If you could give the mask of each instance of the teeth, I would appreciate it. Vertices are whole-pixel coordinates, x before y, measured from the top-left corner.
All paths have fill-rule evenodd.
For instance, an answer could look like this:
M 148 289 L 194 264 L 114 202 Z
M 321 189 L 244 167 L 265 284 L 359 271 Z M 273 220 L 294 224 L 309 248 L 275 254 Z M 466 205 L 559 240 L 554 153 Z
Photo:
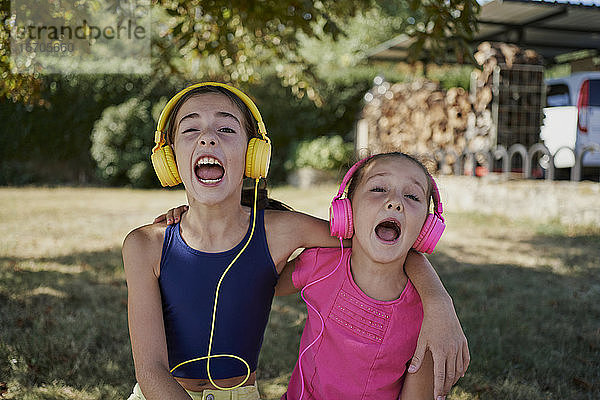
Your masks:
M 222 164 L 216 158 L 209 156 L 205 156 L 203 157 L 202 157 L 198 160 L 197 165 L 210 164 L 216 164 L 220 166 L 222 166 Z
M 203 183 L 209 184 L 216 183 L 220 181 L 220 179 L 201 179 L 199 180 Z

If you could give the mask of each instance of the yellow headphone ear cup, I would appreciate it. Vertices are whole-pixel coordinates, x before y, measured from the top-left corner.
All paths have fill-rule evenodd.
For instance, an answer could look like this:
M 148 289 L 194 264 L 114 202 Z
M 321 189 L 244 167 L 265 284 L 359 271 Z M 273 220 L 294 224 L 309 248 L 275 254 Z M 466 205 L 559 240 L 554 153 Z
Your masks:
M 169 170 L 169 176 L 172 177 L 172 182 L 173 180 L 172 187 L 182 182 L 180 175 L 179 175 L 175 158 L 172 148 L 168 146 L 163 147 L 167 166 Z
M 253 138 L 249 141 L 246 156 L 245 171 L 245 175 L 253 179 L 257 179 L 261 177 L 266 178 L 270 164 L 271 148 L 270 143 L 264 140 L 256 138 Z
M 155 152 L 151 156 L 153 166 L 162 186 L 174 186 L 182 182 L 178 172 L 174 155 L 171 147 L 167 145 L 160 148 Z

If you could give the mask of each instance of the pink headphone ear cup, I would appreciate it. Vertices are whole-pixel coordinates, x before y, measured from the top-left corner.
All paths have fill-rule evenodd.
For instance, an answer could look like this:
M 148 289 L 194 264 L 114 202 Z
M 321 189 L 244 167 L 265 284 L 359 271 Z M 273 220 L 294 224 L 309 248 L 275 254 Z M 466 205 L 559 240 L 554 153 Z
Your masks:
M 445 228 L 445 223 L 437 215 L 429 213 L 425 222 L 413 246 L 415 250 L 429 254 L 432 253 Z
M 352 237 L 354 232 L 353 225 L 353 221 L 351 201 L 347 198 L 345 198 L 344 200 L 343 198 L 345 208 L 344 212 L 345 220 L 345 231 L 343 237 L 344 239 L 348 239 Z
M 341 234 L 339 231 L 340 220 L 341 216 L 339 200 L 334 198 L 330 206 L 329 218 L 330 228 L 330 236 L 340 236 Z
M 331 236 L 346 238 L 351 238 L 353 233 L 353 227 L 351 205 L 350 200 L 345 198 L 346 199 L 336 199 L 332 201 L 330 208 L 330 232 Z

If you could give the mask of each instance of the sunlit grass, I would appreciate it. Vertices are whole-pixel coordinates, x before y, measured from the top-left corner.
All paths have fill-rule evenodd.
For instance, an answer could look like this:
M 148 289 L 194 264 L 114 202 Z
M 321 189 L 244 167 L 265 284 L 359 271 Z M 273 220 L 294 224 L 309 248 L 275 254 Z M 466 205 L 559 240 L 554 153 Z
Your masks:
M 122 399 L 127 397 L 135 381 L 126 318 L 126 289 L 119 248 L 126 233 L 134 227 L 151 222 L 155 216 L 186 201 L 182 190 L 74 189 L 0 188 L 0 226 L 3 236 L 0 246 L 0 398 L 33 400 L 48 399 Z M 600 227 L 564 226 L 558 223 L 510 219 L 506 217 L 448 213 L 448 230 L 431 258 L 452 296 L 470 343 L 472 362 L 467 374 L 452 391 L 451 399 L 600 399 Z M 305 317 L 305 308 L 296 295 L 275 300 L 259 364 L 259 385 L 264 398 L 277 399 L 284 391 L 297 356 L 299 337 Z M 326 218 L 329 202 L 338 187 L 329 185 L 309 190 L 279 188 L 272 191 L 272 195 L 296 208 Z

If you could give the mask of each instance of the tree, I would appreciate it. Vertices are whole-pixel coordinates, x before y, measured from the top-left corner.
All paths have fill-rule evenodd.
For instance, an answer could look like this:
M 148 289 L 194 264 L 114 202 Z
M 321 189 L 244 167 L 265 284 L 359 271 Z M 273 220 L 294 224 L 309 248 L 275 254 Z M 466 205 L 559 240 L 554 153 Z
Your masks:
M 309 38 L 329 38 L 336 40 L 345 33 L 340 26 L 340 21 L 378 6 L 389 16 L 410 11 L 411 16 L 403 20 L 398 29 L 417 39 L 411 49 L 414 60 L 425 48 L 433 58 L 444 54 L 448 48 L 454 49 L 460 60 L 470 53 L 467 43 L 476 28 L 476 15 L 480 7 L 476 0 L 407 0 L 401 1 L 383 0 L 195 0 L 153 0 L 153 9 L 160 21 L 152 42 L 153 70 L 160 76 L 179 75 L 193 80 L 218 79 L 240 85 L 258 80 L 258 67 L 275 62 L 278 74 L 285 86 L 291 86 L 295 92 L 305 93 L 313 100 L 318 99 L 318 93 L 310 89 L 315 79 L 314 66 L 300 52 L 301 34 Z M 10 13 L 8 0 L 1 0 L 2 26 L 0 33 L 0 98 L 10 98 L 21 101 L 32 101 L 39 86 L 39 77 L 14 74 L 11 70 L 8 34 Z M 105 0 L 117 4 L 120 0 Z
M 18 74 L 12 71 L 10 64 L 10 37 L 8 24 L 8 20 L 10 16 L 10 0 L 0 0 L 0 19 L 3 23 L 0 27 L 0 100 L 7 99 L 17 102 L 21 102 L 30 103 L 38 97 L 40 89 L 40 81 L 38 75 L 28 75 Z

